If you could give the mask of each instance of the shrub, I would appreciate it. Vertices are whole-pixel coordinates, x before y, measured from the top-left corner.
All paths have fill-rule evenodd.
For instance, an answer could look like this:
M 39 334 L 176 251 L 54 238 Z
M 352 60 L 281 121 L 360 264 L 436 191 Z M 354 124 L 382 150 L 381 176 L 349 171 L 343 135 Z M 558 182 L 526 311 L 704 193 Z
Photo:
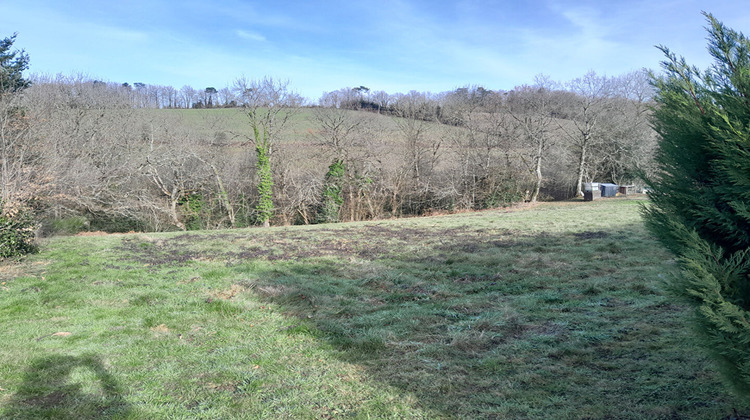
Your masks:
M 102 231 L 110 233 L 122 233 L 144 231 L 153 229 L 146 222 L 131 217 L 101 212 L 98 213 L 93 213 L 88 215 L 89 225 L 88 229 L 92 231 Z
M 690 302 L 696 308 L 695 321 L 702 343 L 716 359 L 727 382 L 745 399 L 750 400 L 750 105 L 747 100 L 750 95 L 750 43 L 744 35 L 727 28 L 707 13 L 709 50 L 716 62 L 705 74 L 675 56 L 665 47 L 660 47 L 668 59 L 663 64 L 666 74 L 652 79 L 657 91 L 653 124 L 660 136 L 656 160 L 660 171 L 648 181 L 652 204 L 643 211 L 647 226 L 678 258 L 682 273 L 673 279 L 670 286 L 674 293 Z
M 89 226 L 89 221 L 84 216 L 78 215 L 57 219 L 53 219 L 46 223 L 45 222 L 47 232 L 44 234 L 73 235 L 88 230 Z
M 202 194 L 198 193 L 188 193 L 182 197 L 179 203 L 186 220 L 184 224 L 187 230 L 200 230 L 206 228 L 206 208 L 208 207 Z
M 5 209 L 0 216 L 0 258 L 4 259 L 21 256 L 38 251 L 38 249 L 34 241 L 37 226 L 32 213 L 26 209 Z

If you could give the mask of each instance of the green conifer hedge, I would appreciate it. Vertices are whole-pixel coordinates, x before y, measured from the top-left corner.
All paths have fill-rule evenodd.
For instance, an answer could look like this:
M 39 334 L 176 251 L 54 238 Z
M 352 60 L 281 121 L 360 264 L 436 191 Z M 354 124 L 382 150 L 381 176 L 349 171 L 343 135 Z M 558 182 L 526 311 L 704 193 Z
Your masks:
M 677 256 L 682 272 L 672 280 L 671 287 L 675 293 L 693 303 L 696 309 L 695 319 L 702 342 L 718 362 L 725 379 L 745 401 L 750 401 L 750 93 L 750 41 L 741 33 L 728 28 L 706 13 L 709 48 L 715 64 L 704 72 L 690 65 L 664 47 L 660 47 L 667 59 L 662 63 L 666 74 L 651 77 L 656 91 L 653 124 L 660 136 L 660 145 L 656 158 L 661 171 L 649 180 L 651 204 L 644 209 L 646 224 L 665 246 Z

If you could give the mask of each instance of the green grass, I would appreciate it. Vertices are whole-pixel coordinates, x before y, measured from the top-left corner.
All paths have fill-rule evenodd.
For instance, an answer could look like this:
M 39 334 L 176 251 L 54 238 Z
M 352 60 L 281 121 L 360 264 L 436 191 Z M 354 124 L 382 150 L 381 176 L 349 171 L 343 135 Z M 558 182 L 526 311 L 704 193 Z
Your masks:
M 687 325 L 688 310 L 663 294 L 661 280 L 675 269 L 669 256 L 645 233 L 638 211 L 639 200 L 609 200 L 548 204 L 517 211 L 491 211 L 427 218 L 345 224 L 223 231 L 56 238 L 45 243 L 42 252 L 18 265 L 4 266 L 0 288 L 0 344 L 0 417 L 5 418 L 515 418 L 594 419 L 722 418 L 737 408 L 695 342 Z
M 242 108 L 218 108 L 216 109 L 182 109 L 142 110 L 143 114 L 166 118 L 168 117 L 197 132 L 201 137 L 209 139 L 220 137 L 230 142 L 248 140 L 234 137 L 238 135 L 251 135 L 247 117 Z M 316 140 L 309 136 L 309 132 L 319 130 L 319 124 L 315 121 L 313 108 L 299 108 L 294 110 L 286 125 L 281 139 L 274 139 L 282 143 L 292 143 L 305 146 L 312 146 Z M 369 113 L 364 114 L 360 111 L 346 111 L 356 118 L 361 118 L 363 114 L 375 120 L 376 129 L 372 136 L 377 136 L 378 132 L 396 130 L 391 117 Z M 430 124 L 437 129 L 442 128 L 440 124 Z M 394 142 L 393 138 L 389 137 L 390 142 Z

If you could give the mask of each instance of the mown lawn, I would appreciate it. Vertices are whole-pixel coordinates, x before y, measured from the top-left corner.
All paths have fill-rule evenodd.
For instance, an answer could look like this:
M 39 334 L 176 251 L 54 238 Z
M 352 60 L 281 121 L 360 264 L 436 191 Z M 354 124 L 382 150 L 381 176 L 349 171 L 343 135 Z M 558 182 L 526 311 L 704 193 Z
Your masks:
M 2 268 L 0 291 L 0 418 L 206 418 L 428 418 L 595 419 L 722 418 L 738 407 L 722 387 L 711 365 L 695 345 L 686 320 L 690 312 L 663 293 L 661 282 L 675 270 L 670 256 L 646 234 L 639 217 L 640 200 L 614 199 L 591 202 L 544 204 L 528 209 L 348 224 L 181 233 L 66 237 L 47 240 L 40 254 Z

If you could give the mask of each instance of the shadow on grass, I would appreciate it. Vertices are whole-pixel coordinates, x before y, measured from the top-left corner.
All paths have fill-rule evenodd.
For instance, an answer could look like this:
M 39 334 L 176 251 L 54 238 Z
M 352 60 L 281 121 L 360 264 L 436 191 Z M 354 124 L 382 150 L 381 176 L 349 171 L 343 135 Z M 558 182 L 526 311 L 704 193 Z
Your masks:
M 117 381 L 107 370 L 98 355 L 87 354 L 79 356 L 55 355 L 35 359 L 26 370 L 23 382 L 4 411 L 0 412 L 2 418 L 17 419 L 37 419 L 41 418 L 60 419 L 102 419 L 125 418 L 132 414 L 129 405 L 124 399 Z
M 359 247 L 347 253 L 343 243 L 335 259 L 295 261 L 293 253 L 267 272 L 260 273 L 255 292 L 300 319 L 298 332 L 317 334 L 342 352 L 342 359 L 366 367 L 369 377 L 417 396 L 421 406 L 439 411 L 450 418 L 698 418 L 713 410 L 721 413 L 721 389 L 715 377 L 705 372 L 705 359 L 681 341 L 690 335 L 683 326 L 685 310 L 669 301 L 660 291 L 657 277 L 668 269 L 666 255 L 637 225 L 627 225 L 612 231 L 595 230 L 578 232 L 529 234 L 502 230 L 497 234 L 454 230 L 441 234 L 382 230 L 367 236 L 367 242 L 380 249 L 378 258 Z M 613 395 L 617 395 L 619 403 L 609 404 Z
M 153 244 L 136 238 L 122 244 L 129 258 L 154 268 L 194 261 L 223 261 L 235 274 L 236 283 L 266 301 L 277 304 L 286 314 L 298 318 L 286 334 L 309 334 L 330 344 L 344 360 L 364 367 L 369 378 L 415 395 L 421 406 L 456 418 L 699 418 L 722 411 L 728 404 L 714 375 L 705 369 L 705 359 L 690 345 L 684 321 L 685 307 L 671 303 L 660 291 L 657 278 L 670 269 L 669 256 L 644 231 L 641 224 L 626 224 L 604 231 L 602 227 L 560 232 L 529 232 L 485 225 L 419 228 L 392 224 L 355 225 L 315 230 L 313 234 L 291 230 L 255 235 L 249 240 L 236 232 L 202 235 L 185 234 Z

